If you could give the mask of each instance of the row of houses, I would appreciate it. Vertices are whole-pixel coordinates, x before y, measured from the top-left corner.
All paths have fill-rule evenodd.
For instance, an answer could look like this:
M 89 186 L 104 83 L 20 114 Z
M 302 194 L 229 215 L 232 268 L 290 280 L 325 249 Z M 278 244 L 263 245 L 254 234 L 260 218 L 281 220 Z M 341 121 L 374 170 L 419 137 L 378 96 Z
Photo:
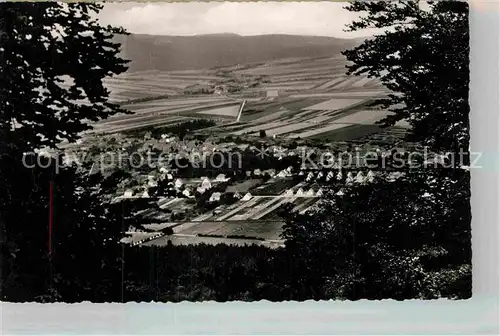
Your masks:
M 294 189 L 290 189 L 286 191 L 285 190 L 284 196 L 291 197 L 319 197 L 323 196 L 323 189 L 321 188 L 316 191 L 312 188 L 305 190 L 303 188 L 299 188 L 295 191 L 292 190 Z
M 252 171 L 246 171 L 246 173 L 247 177 L 256 176 L 263 176 L 276 177 L 282 178 L 289 177 L 293 175 L 293 167 L 289 166 L 291 167 L 289 167 L 278 172 L 276 169 L 270 169 L 262 170 L 257 168 Z
M 335 181 L 340 181 L 344 179 L 344 174 L 339 170 L 336 174 L 333 170 L 326 173 L 322 171 L 318 172 L 317 174 L 311 171 L 306 175 L 305 180 L 309 182 L 315 180 L 320 180 L 324 179 L 326 182 Z M 373 171 L 369 170 L 365 176 L 362 171 L 359 171 L 356 176 L 351 172 L 347 172 L 345 175 L 345 182 L 348 183 L 354 183 L 352 182 L 358 183 L 373 182 L 376 174 Z M 306 173 L 302 171 L 297 175 L 304 176 Z

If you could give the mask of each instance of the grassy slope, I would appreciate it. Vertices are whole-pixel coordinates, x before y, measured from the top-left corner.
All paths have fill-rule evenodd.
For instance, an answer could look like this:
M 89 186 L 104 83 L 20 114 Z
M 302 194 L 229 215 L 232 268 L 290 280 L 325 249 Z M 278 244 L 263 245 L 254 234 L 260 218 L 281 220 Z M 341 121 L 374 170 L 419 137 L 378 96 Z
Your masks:
M 124 58 L 131 60 L 130 71 L 152 70 L 150 69 L 165 70 L 205 69 L 238 64 L 260 62 L 293 57 L 318 57 L 336 55 L 339 51 L 360 42 L 355 40 L 346 40 L 328 37 L 300 36 L 286 35 L 241 36 L 230 34 L 191 36 L 160 36 L 133 34 L 126 37 L 122 36 L 115 38 L 122 43 L 123 50 L 122 54 Z

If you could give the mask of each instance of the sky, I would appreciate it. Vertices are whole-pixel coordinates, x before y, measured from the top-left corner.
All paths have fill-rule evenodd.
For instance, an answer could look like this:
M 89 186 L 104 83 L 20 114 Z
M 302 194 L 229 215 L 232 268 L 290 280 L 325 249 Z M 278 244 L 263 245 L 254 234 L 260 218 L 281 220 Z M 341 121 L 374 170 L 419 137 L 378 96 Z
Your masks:
M 107 3 L 99 15 L 99 20 L 103 23 L 123 27 L 132 33 L 159 35 L 179 35 L 183 36 L 205 34 L 232 33 L 242 35 L 282 34 L 328 36 L 343 38 L 352 38 L 372 35 L 375 31 L 366 30 L 361 32 L 351 33 L 342 32 L 346 25 L 358 16 L 342 8 L 347 3 L 325 2 L 248 2 L 244 3 L 224 2 L 218 2 L 204 3 L 200 2 L 182 3 L 128 3 Z

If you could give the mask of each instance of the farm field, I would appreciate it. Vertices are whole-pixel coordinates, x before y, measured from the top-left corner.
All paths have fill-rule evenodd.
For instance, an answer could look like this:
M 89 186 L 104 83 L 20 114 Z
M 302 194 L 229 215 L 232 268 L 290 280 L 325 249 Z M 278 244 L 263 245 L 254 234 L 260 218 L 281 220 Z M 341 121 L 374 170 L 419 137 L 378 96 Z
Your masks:
M 314 128 L 310 130 L 290 135 L 291 138 L 299 138 L 303 139 L 316 136 L 317 135 L 333 131 L 352 125 L 348 124 L 338 123 L 333 123 L 326 126 L 318 128 Z
M 230 236 L 241 236 L 274 240 L 280 239 L 279 235 L 283 222 L 279 221 L 220 221 L 222 222 L 216 221 L 212 222 L 210 221 L 206 221 L 182 230 L 175 230 L 176 233 L 184 235 L 192 235 L 215 236 L 225 237 Z
M 315 131 L 311 131 L 306 134 L 298 135 L 302 138 L 316 139 L 326 141 L 348 141 L 362 138 L 376 133 L 381 132 L 381 128 L 376 125 L 350 124 L 332 124 L 326 127 Z M 334 129 L 330 129 L 330 126 L 335 127 Z
M 144 71 L 126 74 L 110 79 L 106 82 L 117 102 L 134 113 L 129 115 L 117 115 L 95 124 L 95 132 L 104 133 L 115 133 L 139 128 L 173 124 L 194 119 L 208 118 L 216 121 L 216 126 L 210 128 L 210 135 L 216 134 L 220 136 L 260 136 L 260 130 L 266 131 L 266 136 L 293 139 L 320 139 L 332 141 L 339 139 L 354 139 L 368 136 L 380 130 L 378 127 L 370 127 L 389 113 L 385 111 L 370 110 L 365 104 L 376 98 L 385 96 L 387 92 L 377 79 L 360 76 L 345 76 L 346 61 L 340 54 L 331 57 L 279 59 L 271 62 L 247 64 L 200 70 L 166 71 Z M 220 87 L 221 92 L 209 94 L 186 94 L 185 90 L 194 86 Z M 238 121 L 236 120 L 245 92 L 257 94 L 256 98 L 248 100 Z M 240 85 L 240 91 L 233 93 L 225 90 L 225 85 Z M 245 87 L 247 78 L 259 78 L 251 87 Z M 265 97 L 271 89 L 277 96 Z M 403 128 L 409 127 L 403 124 Z
M 337 110 L 346 108 L 360 103 L 364 101 L 363 100 L 357 99 L 344 99 L 341 98 L 337 99 L 333 99 L 316 104 L 312 106 L 307 107 L 306 109 L 309 110 Z
M 190 209 L 190 207 L 187 203 L 188 200 L 185 198 L 170 198 L 159 202 L 160 209 L 173 211 L 175 210 Z
M 239 182 L 233 185 L 228 187 L 226 191 L 229 192 L 234 192 L 245 193 L 247 192 L 254 187 L 262 182 L 262 180 L 258 179 L 249 179 L 241 182 Z
M 345 116 L 341 118 L 335 120 L 335 123 L 356 124 L 374 124 L 378 121 L 389 115 L 388 111 L 370 110 L 361 110 L 363 111 L 358 111 Z
M 303 213 L 313 208 L 322 199 L 315 194 L 320 185 L 324 187 L 324 191 L 336 186 L 327 181 L 328 186 L 317 179 L 307 182 L 304 175 L 301 183 L 292 178 L 276 178 L 264 183 L 261 179 L 250 179 L 234 185 L 236 191 L 248 191 L 252 193 L 252 197 L 248 200 L 242 200 L 230 205 L 220 205 L 215 209 L 180 222 L 171 222 L 167 219 L 163 222 L 146 225 L 146 228 L 157 231 L 169 227 L 173 228 L 173 234 L 168 236 L 149 234 L 133 234 L 126 242 L 146 246 L 170 244 L 178 245 L 193 244 L 231 244 L 240 245 L 257 244 L 270 247 L 277 247 L 284 243 L 280 239 L 283 223 L 278 210 L 284 205 L 288 203 L 292 204 L 292 212 Z M 158 201 L 161 209 L 174 211 L 185 210 L 189 211 L 189 200 L 182 198 L 165 198 Z M 201 179 L 185 179 L 188 184 L 199 182 Z
M 211 115 L 222 116 L 233 117 L 237 117 L 240 108 L 240 104 L 236 104 L 238 105 L 234 105 L 212 109 L 203 110 L 196 113 L 199 113 L 197 114 Z
M 168 244 L 193 244 L 202 243 L 217 244 L 221 243 L 228 244 L 250 244 L 279 245 L 281 230 L 284 223 L 275 211 L 288 202 L 293 204 L 293 211 L 303 212 L 315 204 L 320 199 L 315 197 L 282 197 L 264 196 L 262 197 L 255 197 L 248 201 L 241 201 L 229 207 L 221 206 L 225 210 L 225 214 L 213 216 L 212 212 L 198 217 L 204 219 L 178 223 L 151 224 L 147 227 L 154 230 L 160 230 L 166 227 L 173 227 L 174 234 L 170 236 L 163 236 L 152 241 L 148 241 L 142 244 L 146 246 Z M 135 241 L 154 236 L 153 233 L 135 237 Z M 177 202 L 170 200 L 163 205 L 176 206 Z
M 194 118 L 204 118 L 208 117 L 234 120 L 238 113 L 241 102 L 226 98 L 222 98 L 217 96 L 210 96 L 209 98 L 195 99 L 191 98 L 181 99 L 162 99 L 154 102 L 140 103 L 123 106 L 134 113 L 125 115 L 116 115 L 94 124 L 95 131 L 107 133 L 114 133 L 141 127 L 159 125 L 165 125 L 174 122 L 182 122 Z
M 280 124 L 279 127 L 268 128 L 268 127 L 265 128 L 267 135 L 270 136 L 279 135 L 288 133 L 307 128 L 311 126 L 310 123 L 304 122 L 298 122 L 300 123 L 295 123 L 283 126 L 283 124 Z
M 292 94 L 288 97 L 296 99 L 315 98 L 322 98 L 326 99 L 331 98 L 349 98 L 353 97 L 360 98 L 366 98 L 382 97 L 387 95 L 389 91 L 377 89 L 369 90 L 363 89 L 365 90 L 360 90 L 345 92 L 339 92 L 341 91 L 333 92 L 323 92 L 319 93 L 315 92 L 306 93 Z
M 300 185 L 292 179 L 274 179 L 260 186 L 254 190 L 254 194 L 263 196 L 266 195 L 278 195 L 284 192 L 288 189 L 295 187 L 296 188 L 300 187 Z
M 229 128 L 221 128 L 221 131 L 234 136 L 249 134 L 255 136 L 259 136 L 261 131 L 265 131 L 267 136 L 278 136 L 293 139 L 314 137 L 323 133 L 327 133 L 331 134 L 338 130 L 345 128 L 351 128 L 351 126 L 362 125 L 375 126 L 377 122 L 389 115 L 389 112 L 382 110 L 370 110 L 363 106 L 369 101 L 365 100 L 343 100 L 338 102 L 333 99 L 320 104 L 314 105 L 310 108 L 299 109 L 295 114 L 288 111 L 283 111 L 280 113 L 271 113 L 267 119 L 265 117 L 257 118 L 253 121 L 242 122 Z M 356 129 L 379 130 L 379 127 L 353 127 Z

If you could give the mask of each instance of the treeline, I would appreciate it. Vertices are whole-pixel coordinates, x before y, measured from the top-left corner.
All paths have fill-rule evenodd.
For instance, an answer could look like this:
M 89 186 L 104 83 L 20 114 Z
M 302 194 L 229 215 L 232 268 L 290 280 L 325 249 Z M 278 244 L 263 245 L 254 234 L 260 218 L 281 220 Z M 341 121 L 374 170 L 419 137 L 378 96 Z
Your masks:
M 99 280 L 103 283 L 112 282 L 109 293 L 99 293 L 88 298 L 94 302 L 161 301 L 161 302 L 198 301 L 210 300 L 221 301 L 243 300 L 248 301 L 264 299 L 276 301 L 281 301 L 285 297 L 293 298 L 293 295 L 284 293 L 287 274 L 291 275 L 290 270 L 280 263 L 280 256 L 284 252 L 256 246 L 241 247 L 221 245 L 213 246 L 206 245 L 188 246 L 175 246 L 171 245 L 163 247 L 137 247 L 125 249 L 124 276 L 123 280 L 120 267 L 116 267 L 111 278 Z M 67 293 L 74 297 L 66 297 L 65 301 L 78 301 L 79 297 L 75 295 L 79 290 L 70 286 Z M 101 274 L 95 274 L 96 280 Z
M 129 105 L 141 103 L 146 102 L 153 101 L 161 99 L 166 99 L 170 98 L 171 95 L 158 95 L 156 96 L 149 96 L 135 99 L 131 99 L 124 101 L 119 101 L 120 105 Z

